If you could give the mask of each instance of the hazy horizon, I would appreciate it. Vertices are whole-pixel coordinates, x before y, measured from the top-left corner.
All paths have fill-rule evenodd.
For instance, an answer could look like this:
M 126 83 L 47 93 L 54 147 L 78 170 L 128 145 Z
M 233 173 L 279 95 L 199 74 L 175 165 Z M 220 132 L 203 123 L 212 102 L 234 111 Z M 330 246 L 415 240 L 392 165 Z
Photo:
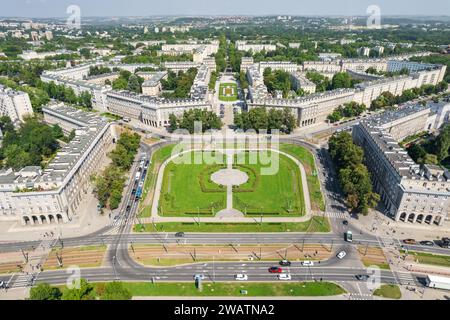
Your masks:
M 0 0 L 1 10 L 0 17 L 43 18 L 61 18 L 69 16 L 66 12 L 68 5 L 80 5 L 82 17 L 134 17 L 169 16 L 224 16 L 235 15 L 256 16 L 279 15 L 306 16 L 367 16 L 367 7 L 371 5 L 379 5 L 382 15 L 391 16 L 450 16 L 450 5 L 448 0 L 429 0 L 425 2 L 418 0 L 380 0 L 376 1 L 370 0 L 343 0 L 339 1 L 325 0 L 320 1 L 288 0 L 246 0 L 230 0 L 226 1 L 220 0 L 167 0 L 163 1 L 145 0 L 50 0 Z

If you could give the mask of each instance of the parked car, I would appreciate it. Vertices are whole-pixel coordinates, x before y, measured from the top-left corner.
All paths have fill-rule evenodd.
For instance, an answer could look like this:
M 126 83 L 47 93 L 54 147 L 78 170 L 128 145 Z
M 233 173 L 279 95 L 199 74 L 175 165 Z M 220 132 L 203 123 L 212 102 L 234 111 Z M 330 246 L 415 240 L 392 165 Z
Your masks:
M 0 281 L 0 289 L 6 288 L 6 286 L 4 282 L 2 281 Z
M 292 280 L 292 278 L 290 274 L 283 273 L 283 274 L 278 275 L 278 279 L 281 280 L 288 281 Z
M 282 268 L 278 267 L 274 267 L 276 266 L 272 267 L 268 269 L 269 273 L 281 273 L 283 272 Z
M 300 263 L 302 264 L 301 265 L 306 267 L 310 267 L 314 266 L 314 262 L 312 261 L 304 261 Z
M 422 241 L 421 240 L 420 245 L 425 246 L 434 246 L 434 242 L 430 241 Z
M 411 245 L 415 245 L 417 243 L 416 240 L 412 239 L 407 239 L 403 240 L 403 243 Z
M 282 266 L 291 266 L 291 262 L 287 260 L 283 260 L 278 263 Z
M 180 238 L 181 238 L 185 237 L 185 233 L 183 232 L 179 232 L 175 234 L 175 237 Z
M 238 274 L 235 276 L 235 280 L 238 281 L 247 281 L 248 279 L 248 275 L 244 274 Z
M 338 259 L 342 259 L 348 254 L 344 251 L 342 251 L 338 253 L 337 257 Z

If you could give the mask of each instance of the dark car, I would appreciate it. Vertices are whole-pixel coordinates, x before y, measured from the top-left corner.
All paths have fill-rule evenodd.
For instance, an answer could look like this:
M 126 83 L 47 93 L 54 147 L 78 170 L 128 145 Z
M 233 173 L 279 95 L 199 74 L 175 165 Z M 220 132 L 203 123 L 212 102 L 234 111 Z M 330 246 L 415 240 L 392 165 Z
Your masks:
M 282 266 L 291 266 L 291 262 L 287 260 L 283 260 L 278 263 Z
M 403 240 L 403 243 L 411 245 L 415 245 L 416 244 L 416 240 L 412 239 L 407 239 Z
M 131 206 L 129 204 L 126 209 L 126 212 L 129 212 L 131 210 Z
M 137 190 L 135 189 L 132 190 L 132 195 L 135 195 Z
M 283 269 L 282 271 L 282 268 L 278 267 L 272 267 L 268 269 L 269 273 L 282 273 Z
M 185 237 L 185 233 L 183 232 L 179 232 L 175 234 L 175 237 L 180 238 L 181 238 Z
M 369 278 L 369 276 L 367 275 L 356 275 L 356 279 L 360 281 L 367 281 Z
M 344 220 L 343 223 L 343 225 L 348 226 L 349 222 L 346 220 Z
M 434 246 L 434 242 L 430 241 L 422 241 L 421 240 L 420 245 L 425 246 Z

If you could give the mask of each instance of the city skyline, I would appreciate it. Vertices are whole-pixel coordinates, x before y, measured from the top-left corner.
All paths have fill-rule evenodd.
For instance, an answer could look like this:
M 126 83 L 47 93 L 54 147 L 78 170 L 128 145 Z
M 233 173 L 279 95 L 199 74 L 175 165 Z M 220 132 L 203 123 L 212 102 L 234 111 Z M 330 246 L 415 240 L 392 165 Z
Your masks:
M 252 0 L 243 2 L 235 0 L 231 0 L 227 2 L 217 1 L 193 0 L 188 1 L 176 0 L 169 0 L 164 2 L 137 0 L 133 0 L 126 2 L 114 0 L 110 1 L 103 0 L 93 1 L 80 0 L 76 2 L 67 0 L 58 1 L 54 0 L 22 0 L 18 1 L 3 1 L 1 17 L 29 17 L 38 18 L 65 17 L 67 6 L 76 5 L 80 6 L 82 15 L 91 17 L 112 16 L 146 16 L 169 15 L 181 15 L 185 16 L 200 15 L 292 15 L 300 16 L 319 15 L 329 16 L 336 15 L 350 16 L 355 15 L 367 15 L 366 11 L 369 6 L 376 5 L 380 7 L 382 15 L 392 15 L 443 16 L 450 15 L 450 8 L 446 1 L 438 0 L 432 0 L 427 2 L 399 0 L 394 3 L 386 0 L 381 0 L 376 3 L 370 0 L 359 1 L 355 0 L 348 0 L 338 4 L 329 0 L 317 2 L 286 0 L 276 2 L 265 0 L 256 2 Z

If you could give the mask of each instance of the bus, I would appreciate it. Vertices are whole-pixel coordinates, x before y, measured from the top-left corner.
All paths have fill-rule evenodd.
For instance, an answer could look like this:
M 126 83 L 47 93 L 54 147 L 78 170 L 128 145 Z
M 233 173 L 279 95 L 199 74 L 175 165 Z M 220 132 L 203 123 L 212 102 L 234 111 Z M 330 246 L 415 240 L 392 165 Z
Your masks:
M 347 231 L 345 234 L 345 241 L 349 242 L 353 242 L 353 235 L 351 231 Z
M 450 290 L 450 278 L 446 277 L 439 276 L 433 275 L 427 275 L 426 282 L 426 286 L 430 288 L 441 289 Z

